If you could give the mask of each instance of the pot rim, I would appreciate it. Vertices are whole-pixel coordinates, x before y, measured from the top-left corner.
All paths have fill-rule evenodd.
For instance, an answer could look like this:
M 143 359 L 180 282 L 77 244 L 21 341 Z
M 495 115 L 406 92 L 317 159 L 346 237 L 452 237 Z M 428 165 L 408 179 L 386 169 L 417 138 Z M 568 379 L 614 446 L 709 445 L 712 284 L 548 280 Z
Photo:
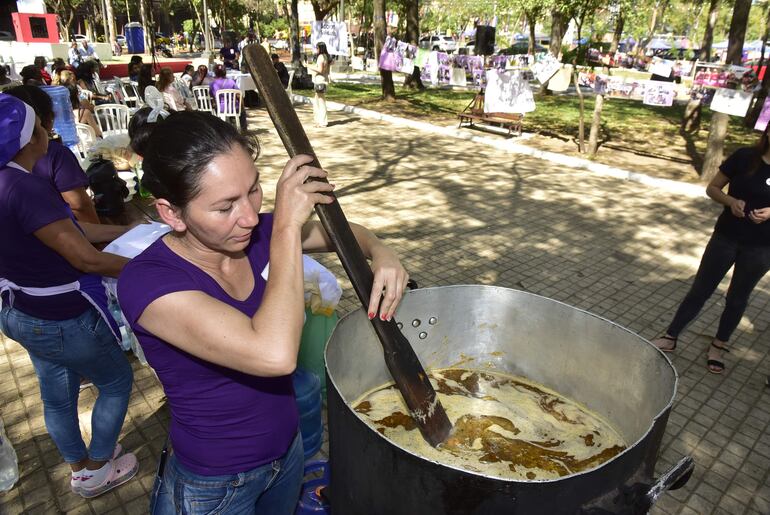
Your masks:
M 563 305 L 610 324 L 621 330 L 626 332 L 637 338 L 642 342 L 654 348 L 664 360 L 674 375 L 673 390 L 671 396 L 666 404 L 651 421 L 645 432 L 634 442 L 619 454 L 595 467 L 583 471 L 553 479 L 541 479 L 527 480 L 502 478 L 473 471 L 460 467 L 432 460 L 394 443 L 371 426 L 351 407 L 349 401 L 345 400 L 328 366 L 327 353 L 334 332 L 340 324 L 357 313 L 365 311 L 363 306 L 339 318 L 324 347 L 324 360 L 327 378 L 332 384 L 336 392 L 344 402 L 345 408 L 349 410 L 367 429 L 393 446 L 421 460 L 475 476 L 513 483 L 555 483 L 595 472 L 626 455 L 648 437 L 659 419 L 671 409 L 678 389 L 679 375 L 668 356 L 645 338 L 618 324 L 606 318 L 557 300 L 537 294 L 512 288 L 489 285 L 460 284 L 425 288 L 421 288 L 413 292 L 409 291 L 404 295 L 430 290 L 438 290 L 462 288 L 481 288 L 485 289 L 514 291 Z

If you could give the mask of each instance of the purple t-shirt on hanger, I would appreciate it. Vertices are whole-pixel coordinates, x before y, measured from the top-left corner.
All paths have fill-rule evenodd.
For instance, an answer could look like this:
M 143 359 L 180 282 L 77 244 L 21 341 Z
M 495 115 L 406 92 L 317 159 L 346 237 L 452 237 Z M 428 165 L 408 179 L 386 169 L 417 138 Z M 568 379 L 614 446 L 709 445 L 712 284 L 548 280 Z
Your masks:
M 72 151 L 57 140 L 51 140 L 49 143 L 47 154 L 39 159 L 32 170 L 32 174 L 42 177 L 51 181 L 57 191 L 61 193 L 78 188 L 89 186 L 89 180 Z
M 24 287 L 46 287 L 63 285 L 77 280 L 84 274 L 72 266 L 59 254 L 47 246 L 32 233 L 58 220 L 71 218 L 71 211 L 48 179 L 32 175 L 19 169 L 6 166 L 0 169 L 0 276 Z M 14 307 L 32 317 L 51 320 L 68 320 L 81 314 L 91 305 L 77 291 L 54 296 L 29 296 L 20 292 L 14 292 Z M 4 303 L 9 295 L 4 294 Z
M 200 291 L 237 309 L 251 318 L 260 306 L 266 285 L 262 273 L 268 263 L 270 238 L 272 229 L 272 214 L 261 214 L 246 251 L 256 283 L 247 300 L 241 301 L 231 298 L 212 277 L 171 250 L 160 238 L 123 268 L 118 284 L 118 296 L 123 313 L 139 341 L 147 359 L 162 383 L 171 411 L 170 435 L 175 455 L 185 468 L 200 475 L 230 475 L 247 471 L 284 456 L 298 429 L 298 416 L 291 376 L 271 377 L 257 377 L 202 360 L 158 338 L 143 328 L 138 321 L 146 307 L 159 297 L 178 291 Z

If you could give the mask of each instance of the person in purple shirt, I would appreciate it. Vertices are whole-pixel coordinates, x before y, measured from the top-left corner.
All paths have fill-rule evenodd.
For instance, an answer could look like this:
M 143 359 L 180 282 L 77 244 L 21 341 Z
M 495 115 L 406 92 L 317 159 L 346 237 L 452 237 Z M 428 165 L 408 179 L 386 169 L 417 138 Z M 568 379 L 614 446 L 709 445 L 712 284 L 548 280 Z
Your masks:
M 100 221 L 96 212 L 94 204 L 86 190 L 89 184 L 88 178 L 74 154 L 58 140 L 50 140 L 47 152 L 35 165 L 31 171 L 33 175 L 37 175 L 50 180 L 72 211 L 78 221 L 98 224 Z M 55 116 L 51 97 L 37 86 L 19 86 L 5 91 L 5 93 L 16 97 L 32 107 L 40 119 L 43 127 L 50 134 L 53 130 Z
M 10 95 L 0 94 L 0 199 L 0 293 L 1 297 L 0 330 L 27 350 L 39 380 L 46 427 L 59 452 L 72 470 L 70 485 L 73 492 L 87 498 L 97 496 L 129 480 L 139 468 L 136 458 L 132 453 L 123 454 L 117 441 L 126 412 L 132 384 L 132 370 L 117 342 L 117 326 L 109 313 L 101 275 L 117 277 L 128 260 L 122 257 L 97 251 L 91 243 L 109 241 L 123 234 L 128 228 L 75 222 L 67 206 L 49 180 L 30 173 L 34 165 L 47 151 L 49 136 L 31 107 Z M 92 437 L 88 448 L 83 441 L 78 420 L 79 378 L 89 377 L 100 390 L 91 417 Z
M 177 112 L 155 123 L 144 150 L 142 185 L 155 195 L 158 214 L 172 230 L 131 261 L 119 279 L 118 294 L 121 308 L 163 386 L 171 412 L 169 436 L 173 448 L 155 485 L 149 511 L 154 514 L 207 513 L 293 515 L 303 477 L 303 452 L 291 375 L 295 368 L 303 322 L 303 252 L 330 251 L 332 244 L 319 222 L 307 220 L 316 203 L 330 204 L 333 185 L 308 178 L 326 178 L 327 172 L 310 166 L 311 156 L 299 155 L 288 161 L 277 184 L 274 213 L 260 213 L 263 198 L 260 177 L 247 142 L 231 125 L 204 112 Z M 363 251 L 372 261 L 374 281 L 369 317 L 392 318 L 409 277 L 394 253 L 363 226 L 350 224 Z
M 215 77 L 209 86 L 211 96 L 215 103 L 217 100 L 217 92 L 224 89 L 239 89 L 237 84 L 234 79 L 227 78 L 225 66 L 217 65 L 214 70 Z M 240 121 L 243 132 L 247 130 L 247 119 L 245 110 L 243 107 L 240 111 Z M 219 110 L 224 109 L 224 98 L 219 103 Z

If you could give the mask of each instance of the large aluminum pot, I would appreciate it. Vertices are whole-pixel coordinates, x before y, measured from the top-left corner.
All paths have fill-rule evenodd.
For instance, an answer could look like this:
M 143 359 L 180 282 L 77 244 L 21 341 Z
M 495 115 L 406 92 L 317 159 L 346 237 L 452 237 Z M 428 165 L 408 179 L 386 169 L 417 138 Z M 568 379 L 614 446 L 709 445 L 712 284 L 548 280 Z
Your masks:
M 529 378 L 581 403 L 611 421 L 629 444 L 628 449 L 595 469 L 550 481 L 506 481 L 432 462 L 391 443 L 359 418 L 349 405 L 367 391 L 391 381 L 382 356 L 382 348 L 363 310 L 358 310 L 341 319 L 327 343 L 326 354 L 331 476 L 331 511 L 336 515 L 512 514 L 611 513 L 642 513 L 654 500 L 650 487 L 656 458 L 677 386 L 677 374 L 667 358 L 646 340 L 605 319 L 547 298 L 507 288 L 469 285 L 414 290 L 406 295 L 396 316 L 426 369 L 452 366 L 461 361 L 463 367 L 508 373 Z

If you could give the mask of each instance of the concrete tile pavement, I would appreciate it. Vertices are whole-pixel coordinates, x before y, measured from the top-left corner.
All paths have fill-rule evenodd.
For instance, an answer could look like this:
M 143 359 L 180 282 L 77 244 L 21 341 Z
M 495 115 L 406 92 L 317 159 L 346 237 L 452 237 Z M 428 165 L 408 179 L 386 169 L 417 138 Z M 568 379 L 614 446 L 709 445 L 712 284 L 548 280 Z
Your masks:
M 686 197 L 636 183 L 601 176 L 475 144 L 332 112 L 328 129 L 306 129 L 323 165 L 330 171 L 347 217 L 371 228 L 398 251 L 413 278 L 423 287 L 465 283 L 493 284 L 541 294 L 601 315 L 650 339 L 663 330 L 687 290 L 719 209 L 707 199 Z M 758 286 L 732 343 L 725 375 L 710 375 L 705 368 L 705 352 L 724 303 L 726 280 L 682 338 L 672 360 L 681 376 L 677 400 L 669 421 L 657 469 L 662 472 L 685 454 L 693 454 L 698 468 L 686 488 L 665 496 L 653 510 L 653 514 L 770 513 L 770 393 L 763 386 L 770 369 L 768 326 L 770 322 L 770 280 L 766 277 Z M 161 390 L 150 370 L 134 362 L 135 385 L 121 439 L 124 447 L 137 453 L 141 463 L 138 479 L 90 502 L 69 493 L 67 471 L 45 431 L 35 375 L 23 348 L 6 338 L 0 351 L 0 407 L 9 436 L 19 454 L 21 479 L 14 489 L 0 497 L 1 513 L 146 513 L 158 453 L 163 444 L 168 418 Z M 259 164 L 267 199 L 271 199 L 286 155 L 264 111 L 249 116 L 263 146 Z M 339 276 L 346 288 L 339 310 L 342 315 L 359 306 L 335 257 L 319 258 Z M 86 430 L 95 392 L 85 391 L 81 399 L 81 420 Z M 301 106 L 300 117 L 309 122 L 310 110 Z

